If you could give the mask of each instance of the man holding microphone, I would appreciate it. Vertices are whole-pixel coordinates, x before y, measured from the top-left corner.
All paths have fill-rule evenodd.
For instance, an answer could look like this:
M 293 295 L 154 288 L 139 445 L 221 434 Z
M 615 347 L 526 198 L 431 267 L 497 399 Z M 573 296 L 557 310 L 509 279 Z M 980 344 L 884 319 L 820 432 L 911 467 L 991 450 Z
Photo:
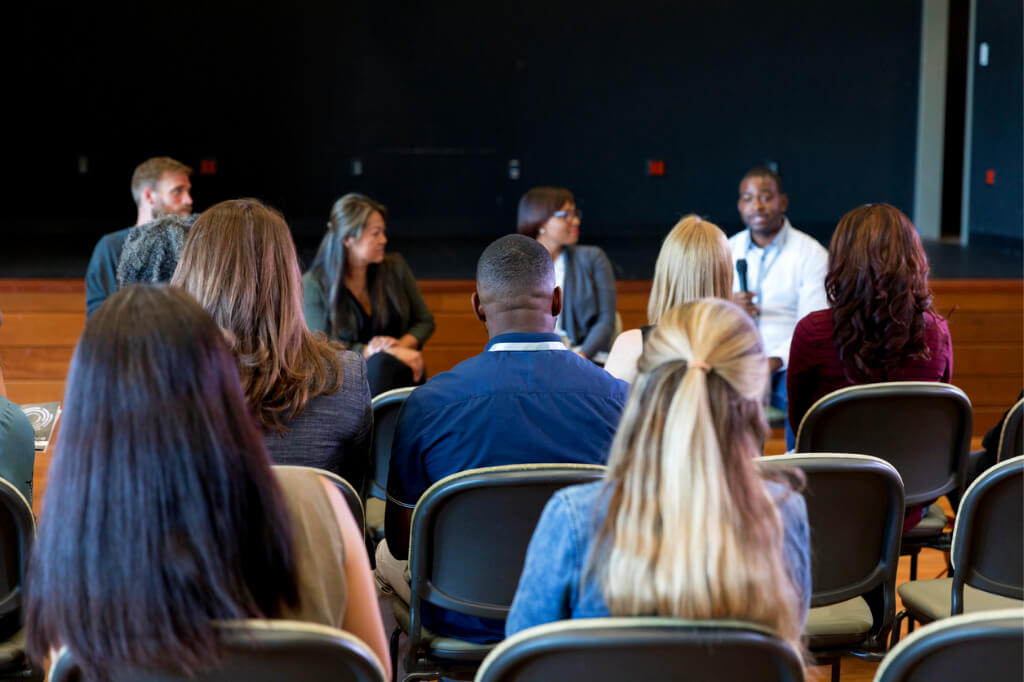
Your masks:
M 786 378 L 791 337 L 798 321 L 811 312 L 829 307 L 823 285 L 828 266 L 827 251 L 812 237 L 793 228 L 785 214 L 788 204 L 781 177 L 774 171 L 764 166 L 748 170 L 740 182 L 737 206 L 746 229 L 732 236 L 729 241 L 738 276 L 734 279 L 734 302 L 744 308 L 758 323 L 772 375 L 770 405 L 787 413 Z M 790 425 L 786 420 L 787 450 L 795 446 L 794 430 L 799 425 Z

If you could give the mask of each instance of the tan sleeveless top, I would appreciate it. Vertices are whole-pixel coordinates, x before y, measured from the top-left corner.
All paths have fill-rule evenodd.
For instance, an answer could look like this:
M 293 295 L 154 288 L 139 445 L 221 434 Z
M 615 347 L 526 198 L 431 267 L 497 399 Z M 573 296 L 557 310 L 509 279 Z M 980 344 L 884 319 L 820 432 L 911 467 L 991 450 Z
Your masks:
M 321 482 L 321 477 L 312 470 L 274 468 L 279 482 L 291 522 L 294 550 L 297 567 L 300 602 L 297 607 L 284 606 L 280 618 L 312 622 L 341 629 L 347 602 L 347 591 L 344 568 L 345 549 L 334 511 Z

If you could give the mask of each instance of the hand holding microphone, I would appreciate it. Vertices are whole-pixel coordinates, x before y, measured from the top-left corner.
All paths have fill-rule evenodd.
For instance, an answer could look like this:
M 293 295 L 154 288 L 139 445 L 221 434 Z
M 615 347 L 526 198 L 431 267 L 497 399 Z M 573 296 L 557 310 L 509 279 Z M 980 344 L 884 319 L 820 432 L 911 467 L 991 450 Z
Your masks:
M 742 258 L 736 261 L 736 268 L 740 287 L 740 291 L 733 294 L 733 302 L 742 307 L 753 317 L 757 318 L 760 313 L 759 307 L 753 303 L 754 293 L 749 291 L 748 287 L 747 272 L 747 261 Z

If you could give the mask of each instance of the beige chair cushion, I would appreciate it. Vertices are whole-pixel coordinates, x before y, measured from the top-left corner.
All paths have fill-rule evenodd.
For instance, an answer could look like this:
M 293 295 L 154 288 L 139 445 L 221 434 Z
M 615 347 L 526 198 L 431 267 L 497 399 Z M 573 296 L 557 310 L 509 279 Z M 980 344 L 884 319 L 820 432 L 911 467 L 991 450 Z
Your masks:
M 0 643 L 0 670 L 7 670 L 13 668 L 20 667 L 26 662 L 25 657 L 25 634 L 23 629 L 17 632 L 9 639 Z
M 385 510 L 386 506 L 385 501 L 370 497 L 366 501 L 365 509 L 366 519 L 366 528 L 372 531 L 383 531 L 385 523 Z
M 936 535 L 942 532 L 946 528 L 947 520 L 944 510 L 937 503 L 933 503 L 918 525 L 908 532 L 908 537 L 919 534 L 924 535 Z
M 483 660 L 496 644 L 482 644 L 436 634 L 425 627 L 421 627 L 421 639 L 431 655 L 443 657 L 447 654 L 451 657 L 463 660 Z M 409 606 L 399 598 L 392 597 L 392 610 L 398 624 L 403 631 L 408 633 L 410 629 L 410 617 Z
M 919 620 L 932 621 L 949 617 L 951 612 L 951 600 L 952 578 L 913 581 L 899 585 L 898 592 L 907 610 Z M 1024 601 L 1004 597 L 973 588 L 965 585 L 964 592 L 964 614 L 993 610 L 1019 608 L 1024 607 Z
M 827 606 L 811 608 L 809 612 L 804 632 L 810 637 L 853 634 L 862 635 L 870 631 L 873 624 L 872 614 L 866 601 L 860 597 Z

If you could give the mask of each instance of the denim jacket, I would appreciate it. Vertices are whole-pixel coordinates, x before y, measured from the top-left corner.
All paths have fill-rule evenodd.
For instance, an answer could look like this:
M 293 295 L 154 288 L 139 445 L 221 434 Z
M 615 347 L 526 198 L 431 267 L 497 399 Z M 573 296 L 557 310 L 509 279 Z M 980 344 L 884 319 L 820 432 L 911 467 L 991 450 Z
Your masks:
M 600 481 L 561 489 L 547 504 L 529 545 L 524 567 L 506 624 L 506 636 L 536 625 L 573 618 L 605 617 L 610 615 L 597 579 L 583 580 L 586 562 L 607 508 L 607 497 L 602 495 L 605 483 Z M 799 493 L 788 493 L 783 486 L 770 481 L 765 484 L 779 506 L 784 529 L 784 558 L 790 576 L 803 607 L 801 617 L 805 621 L 810 602 L 811 587 L 809 530 L 804 498 Z

